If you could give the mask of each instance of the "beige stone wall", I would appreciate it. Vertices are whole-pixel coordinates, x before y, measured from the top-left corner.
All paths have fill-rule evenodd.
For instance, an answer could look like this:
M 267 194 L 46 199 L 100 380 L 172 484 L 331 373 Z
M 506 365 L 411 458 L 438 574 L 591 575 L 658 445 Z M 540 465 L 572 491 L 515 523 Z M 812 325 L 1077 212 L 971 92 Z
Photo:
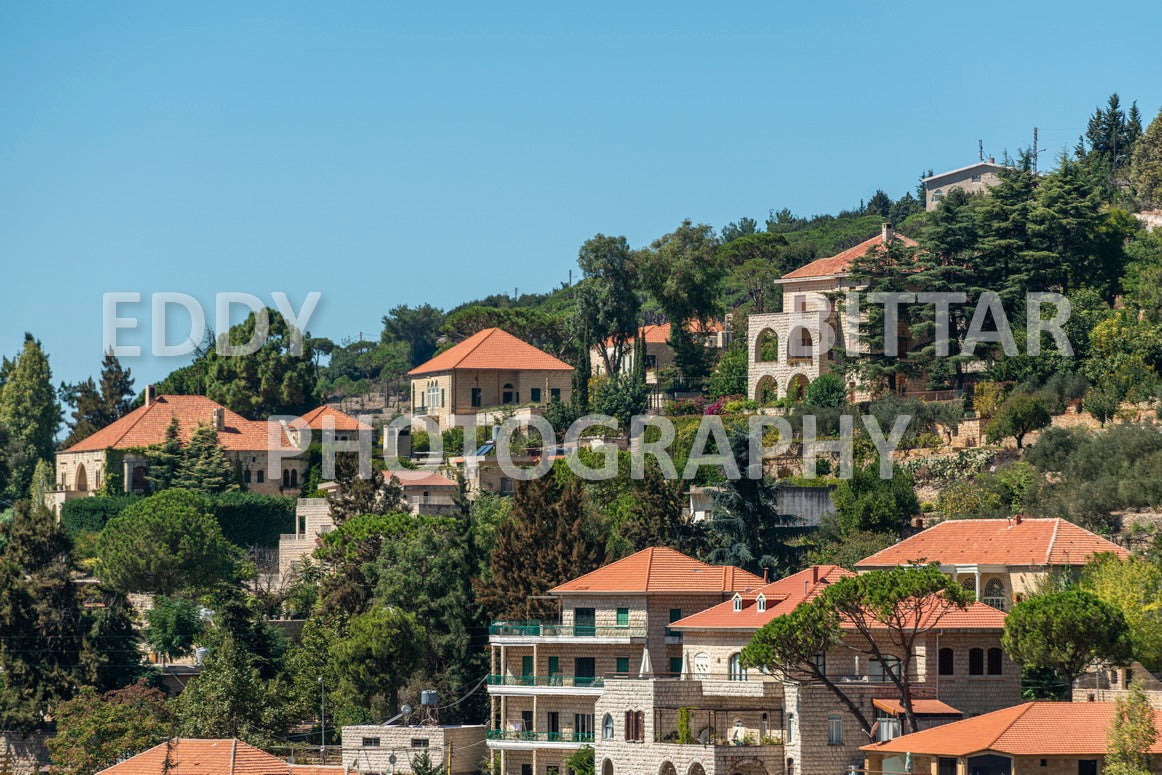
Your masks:
M 17 732 L 0 730 L 0 772 L 9 772 L 13 775 L 34 775 L 50 762 L 48 752 L 44 744 L 44 737 L 39 735 L 23 736 Z
M 408 775 L 412 772 L 411 762 L 414 756 L 426 751 L 432 764 L 436 766 L 450 764 L 449 773 L 477 773 L 485 753 L 485 729 L 482 725 L 448 726 L 353 725 L 342 728 L 342 763 L 360 773 L 398 773 Z M 363 746 L 364 741 L 378 740 L 378 746 Z M 427 748 L 412 744 L 421 740 L 427 743 Z
M 926 186 L 926 210 L 931 211 L 937 208 L 942 198 L 947 195 L 950 191 L 959 189 L 971 193 L 982 193 L 998 183 L 1000 179 L 996 172 L 990 171 L 983 171 L 979 176 L 979 180 L 973 180 L 973 170 L 969 170 L 961 175 L 932 182 Z
M 103 486 L 106 462 L 106 450 L 101 450 L 81 452 L 62 452 L 56 454 L 56 474 L 55 485 L 61 490 L 82 493 L 92 493 L 99 490 Z
M 483 409 L 504 405 L 504 385 L 512 385 L 513 405 L 549 402 L 553 390 L 559 391 L 562 402 L 571 401 L 572 372 L 560 370 L 456 370 L 417 376 L 411 380 L 412 414 L 426 414 L 437 419 L 442 430 L 453 427 L 450 416 L 457 414 L 474 414 Z M 475 387 L 480 389 L 480 406 L 472 406 L 472 392 Z M 540 391 L 540 399 L 534 402 L 533 389 Z

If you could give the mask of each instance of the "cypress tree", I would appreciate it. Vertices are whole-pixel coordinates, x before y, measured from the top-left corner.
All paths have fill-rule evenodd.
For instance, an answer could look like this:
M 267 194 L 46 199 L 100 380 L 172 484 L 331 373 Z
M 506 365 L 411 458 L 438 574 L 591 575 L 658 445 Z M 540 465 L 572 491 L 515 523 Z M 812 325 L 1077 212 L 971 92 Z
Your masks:
M 146 454 L 149 464 L 147 478 L 152 492 L 159 492 L 171 487 L 182 463 L 183 450 L 180 439 L 180 429 L 178 421 L 175 415 L 167 425 L 163 442 L 148 450 Z
M 10 474 L 6 493 L 10 499 L 17 500 L 26 497 L 37 460 L 51 460 L 55 447 L 55 435 L 61 423 L 62 415 L 52 383 L 52 376 L 48 358 L 41 345 L 30 333 L 26 333 L 23 350 L 9 370 L 0 394 L 0 424 L 6 428 L 11 443 L 8 462 Z
M 183 450 L 181 464 L 172 481 L 171 486 L 212 494 L 239 490 L 234 469 L 227 457 L 224 449 L 218 441 L 216 428 L 208 424 L 199 424 L 191 436 L 189 443 Z

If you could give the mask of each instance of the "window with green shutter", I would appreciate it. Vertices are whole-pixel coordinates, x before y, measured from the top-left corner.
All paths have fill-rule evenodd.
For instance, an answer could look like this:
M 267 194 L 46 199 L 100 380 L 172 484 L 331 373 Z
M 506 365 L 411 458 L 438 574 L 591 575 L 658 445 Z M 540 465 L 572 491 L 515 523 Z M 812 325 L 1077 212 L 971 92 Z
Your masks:
M 682 657 L 671 657 L 669 660 L 669 672 L 674 675 L 680 675 L 682 670 L 682 665 L 683 661 Z
M 629 657 L 616 657 L 616 672 L 620 674 L 628 674 L 629 670 Z
M 618 627 L 629 627 L 629 608 L 618 608 L 616 612 L 616 621 Z

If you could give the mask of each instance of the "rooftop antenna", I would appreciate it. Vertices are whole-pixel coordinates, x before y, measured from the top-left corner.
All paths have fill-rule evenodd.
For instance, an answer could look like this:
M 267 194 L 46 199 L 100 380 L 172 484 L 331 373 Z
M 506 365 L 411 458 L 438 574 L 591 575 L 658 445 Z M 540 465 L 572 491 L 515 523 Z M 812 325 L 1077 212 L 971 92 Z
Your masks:
M 1038 171 L 1038 158 L 1040 151 L 1045 150 L 1039 148 L 1038 139 L 1038 128 L 1034 126 L 1033 130 L 1032 161 L 1032 170 L 1035 175 Z
M 978 138 L 978 161 L 983 162 L 984 158 L 983 145 L 983 140 Z

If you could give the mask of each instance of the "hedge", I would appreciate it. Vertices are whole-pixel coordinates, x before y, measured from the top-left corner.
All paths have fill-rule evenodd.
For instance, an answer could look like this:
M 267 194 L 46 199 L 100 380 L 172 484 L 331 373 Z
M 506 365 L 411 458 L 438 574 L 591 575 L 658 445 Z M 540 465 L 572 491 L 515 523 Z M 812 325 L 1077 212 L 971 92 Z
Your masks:
M 295 518 L 295 497 L 271 496 L 249 493 L 228 493 L 206 496 L 213 506 L 215 515 L 226 538 L 232 543 L 243 548 L 255 546 L 277 547 L 280 534 L 294 532 Z M 98 496 L 67 501 L 61 508 L 61 524 L 69 535 L 74 536 L 79 533 L 100 531 L 109 520 L 143 497 L 138 495 Z

